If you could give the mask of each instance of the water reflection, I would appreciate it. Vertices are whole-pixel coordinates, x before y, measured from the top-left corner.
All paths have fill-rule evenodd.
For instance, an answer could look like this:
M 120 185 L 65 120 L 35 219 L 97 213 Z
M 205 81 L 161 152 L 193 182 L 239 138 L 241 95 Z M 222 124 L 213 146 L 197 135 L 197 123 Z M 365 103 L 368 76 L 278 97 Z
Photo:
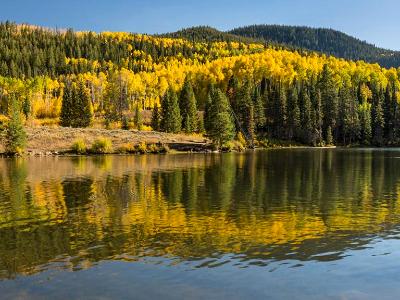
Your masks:
M 398 203 L 400 187 L 400 153 L 395 150 L 381 151 L 363 150 L 265 150 L 242 154 L 141 156 L 130 157 L 120 156 L 61 158 L 0 159 L 0 279 L 13 278 L 20 274 L 31 274 L 50 269 L 80 270 L 89 268 L 100 261 L 109 260 L 131 261 L 146 260 L 171 264 L 190 263 L 194 268 L 219 267 L 227 263 L 238 267 L 267 266 L 270 262 L 295 260 L 293 267 L 301 267 L 305 261 L 335 261 L 347 256 L 349 250 L 365 249 L 372 239 L 397 236 L 400 226 L 400 209 Z

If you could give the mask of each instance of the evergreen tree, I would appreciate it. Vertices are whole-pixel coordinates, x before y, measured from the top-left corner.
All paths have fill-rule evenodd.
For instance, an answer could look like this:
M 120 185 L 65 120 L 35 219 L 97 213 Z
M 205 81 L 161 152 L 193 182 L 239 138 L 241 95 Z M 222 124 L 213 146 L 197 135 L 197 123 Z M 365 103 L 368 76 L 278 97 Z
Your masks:
M 296 85 L 293 85 L 288 92 L 287 105 L 287 117 L 288 135 L 288 139 L 290 140 L 297 139 L 299 135 L 298 133 L 300 128 L 300 111 L 298 103 L 298 93 Z
M 392 99 L 392 88 L 390 83 L 389 83 L 386 88 L 384 97 L 384 101 L 382 109 L 383 109 L 384 122 L 385 126 L 384 131 L 384 137 L 387 142 L 392 143 L 395 138 L 395 131 L 396 133 L 395 126 L 396 122 L 395 117 L 397 103 L 395 103 Z
M 316 136 L 316 145 L 322 146 L 324 142 L 322 129 L 323 123 L 323 112 L 321 98 L 321 92 L 317 89 L 315 92 L 314 97 L 314 101 L 315 119 L 314 128 Z
M 255 126 L 258 130 L 264 129 L 266 121 L 265 112 L 265 108 L 263 102 L 263 98 L 261 94 L 261 88 L 259 87 L 255 87 L 253 95 L 254 116 L 254 120 Z
M 371 104 L 370 104 L 366 101 L 359 105 L 360 126 L 360 135 L 361 143 L 364 145 L 370 145 L 372 136 L 371 119 Z
M 68 80 L 65 84 L 64 90 L 60 115 L 60 122 L 61 126 L 66 127 L 70 127 L 72 123 L 73 113 L 73 97 L 74 92 L 71 81 L 70 83 Z
M 16 99 L 12 97 L 11 105 L 10 118 L 9 122 L 7 126 L 6 133 L 5 147 L 8 154 L 21 154 L 24 152 L 26 145 L 26 135 L 25 130 L 23 126 L 21 116 Z
M 271 87 L 271 89 L 265 96 L 266 101 L 267 123 L 268 129 L 270 133 L 274 138 L 283 139 L 287 139 L 287 98 L 286 94 L 287 92 L 283 84 L 280 82 Z
M 136 127 L 137 130 L 141 131 L 143 126 L 143 122 L 142 113 L 139 104 L 136 104 L 135 107 L 134 123 Z
M 211 127 L 211 123 L 212 119 L 211 120 L 212 113 L 211 108 L 212 110 L 212 100 L 214 96 L 215 90 L 214 86 L 210 86 L 207 96 L 204 113 L 203 119 L 204 123 L 204 128 L 206 132 L 209 132 Z
M 329 147 L 330 146 L 334 145 L 334 141 L 331 127 L 330 126 L 327 128 L 326 135 L 326 143 Z
M 342 141 L 344 145 L 351 144 L 354 140 L 358 140 L 359 134 L 359 119 L 357 106 L 356 97 L 352 97 L 352 93 L 349 87 L 346 85 L 342 87 L 339 93 L 340 104 L 339 115 L 339 125 L 341 132 Z
M 182 116 L 182 127 L 186 133 L 191 133 L 197 131 L 197 107 L 196 100 L 190 80 L 186 78 L 180 95 L 179 102 L 180 112 Z
M 373 130 L 373 141 L 374 145 L 378 146 L 382 146 L 384 143 L 384 132 L 385 124 L 383 108 L 383 93 L 375 90 L 374 93 L 374 97 L 372 105 Z
M 319 82 L 319 88 L 321 92 L 321 97 L 323 105 L 323 111 L 324 117 L 323 128 L 325 133 L 325 137 L 327 137 L 327 130 L 329 126 L 333 132 L 337 135 L 337 123 L 336 123 L 338 115 L 338 100 L 336 86 L 334 81 L 333 74 L 331 70 L 328 65 L 324 65 L 322 73 Z
M 161 103 L 161 126 L 162 130 L 166 132 L 177 133 L 181 130 L 182 120 L 178 103 L 178 99 L 176 94 L 172 88 L 169 89 L 164 96 Z
M 22 107 L 22 109 L 26 119 L 27 119 L 31 116 L 32 112 L 32 105 L 30 100 L 27 96 L 24 100 Z
M 151 122 L 151 126 L 154 131 L 159 131 L 160 129 L 160 118 L 161 120 L 159 105 L 158 107 L 157 103 L 153 109 Z
M 300 116 L 301 122 L 301 132 L 302 130 L 301 138 L 302 142 L 309 145 L 315 145 L 316 143 L 314 132 L 313 110 L 311 101 L 308 88 L 303 86 L 301 90 L 300 96 L 300 100 L 302 108 Z
M 209 122 L 207 134 L 216 145 L 220 147 L 225 143 L 230 141 L 234 138 L 235 134 L 235 127 L 231 115 L 231 110 L 230 105 L 226 96 L 217 88 L 212 94 L 212 100 L 209 112 L 210 114 L 209 118 Z
M 83 80 L 79 80 L 75 88 L 75 97 L 72 102 L 73 102 L 73 119 L 71 123 L 71 127 L 86 127 L 90 126 L 93 120 L 93 109 L 88 89 L 87 89 Z
M 254 110 L 254 104 L 252 98 L 252 90 L 251 86 L 249 82 L 245 82 L 239 89 L 236 94 L 235 102 L 235 109 L 233 109 L 236 117 L 237 127 L 237 132 L 243 132 L 249 143 L 252 144 L 254 143 L 255 133 Z
M 68 127 L 86 127 L 90 126 L 93 120 L 93 109 L 88 89 L 86 87 L 84 82 L 81 80 L 76 83 L 67 82 L 64 91 L 60 116 L 60 122 L 61 126 Z

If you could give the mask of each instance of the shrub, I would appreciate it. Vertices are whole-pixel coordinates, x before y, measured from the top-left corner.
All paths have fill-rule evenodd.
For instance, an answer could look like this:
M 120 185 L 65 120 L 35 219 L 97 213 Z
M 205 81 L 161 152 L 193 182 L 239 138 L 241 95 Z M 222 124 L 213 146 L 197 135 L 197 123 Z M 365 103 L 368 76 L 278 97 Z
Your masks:
M 147 151 L 147 146 L 146 142 L 140 142 L 137 146 L 137 151 L 142 154 L 146 153 Z
M 93 143 L 91 147 L 91 152 L 95 154 L 104 154 L 111 153 L 112 151 L 112 141 L 106 138 L 102 137 L 97 139 L 93 142 Z
M 224 143 L 220 149 L 223 152 L 230 152 L 234 150 L 235 149 L 235 145 L 234 143 L 230 141 L 231 142 L 228 142 Z
M 135 148 L 134 145 L 130 144 L 131 143 L 128 143 L 121 145 L 117 150 L 118 153 L 124 154 L 129 153 L 133 153 L 135 152 Z
M 24 152 L 26 145 L 26 141 L 27 139 L 25 130 L 23 126 L 22 121 L 18 107 L 15 101 L 13 101 L 10 119 L 7 125 L 7 128 L 5 134 L 6 143 L 5 144 L 6 152 L 9 154 L 16 154 L 20 155 Z
M 155 144 L 151 144 L 149 145 L 148 145 L 147 149 L 149 153 L 159 153 L 160 151 L 160 147 L 159 147 Z
M 85 154 L 87 151 L 87 147 L 84 140 L 80 139 L 77 139 L 73 144 L 71 148 L 72 151 L 77 154 Z
M 245 148 L 247 147 L 247 143 L 246 140 L 241 132 L 239 132 L 236 137 L 237 142 L 239 143 Z

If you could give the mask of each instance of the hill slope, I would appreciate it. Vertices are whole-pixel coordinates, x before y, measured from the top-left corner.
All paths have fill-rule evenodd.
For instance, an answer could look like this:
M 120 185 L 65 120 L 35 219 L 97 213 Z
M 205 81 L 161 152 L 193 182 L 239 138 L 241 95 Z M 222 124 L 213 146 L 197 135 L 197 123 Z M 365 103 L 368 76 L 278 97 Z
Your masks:
M 400 52 L 379 48 L 373 45 L 338 31 L 330 29 L 302 27 L 298 26 L 266 25 L 253 25 L 230 30 L 227 34 L 244 37 L 292 46 L 293 47 L 317 51 L 338 57 L 354 60 L 364 60 L 368 62 L 376 62 L 385 67 L 400 67 Z

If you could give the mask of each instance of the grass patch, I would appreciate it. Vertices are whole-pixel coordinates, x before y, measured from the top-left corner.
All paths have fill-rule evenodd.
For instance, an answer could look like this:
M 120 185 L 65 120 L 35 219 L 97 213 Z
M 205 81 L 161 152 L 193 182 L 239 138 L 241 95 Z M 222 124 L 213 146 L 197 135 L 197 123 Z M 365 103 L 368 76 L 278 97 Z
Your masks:
M 71 147 L 71 151 L 76 154 L 86 154 L 88 149 L 87 148 L 85 141 L 82 139 L 78 139 L 73 143 Z
M 93 142 L 93 143 L 90 149 L 90 153 L 95 154 L 107 154 L 112 153 L 113 149 L 111 140 L 107 138 L 102 137 L 97 139 Z

